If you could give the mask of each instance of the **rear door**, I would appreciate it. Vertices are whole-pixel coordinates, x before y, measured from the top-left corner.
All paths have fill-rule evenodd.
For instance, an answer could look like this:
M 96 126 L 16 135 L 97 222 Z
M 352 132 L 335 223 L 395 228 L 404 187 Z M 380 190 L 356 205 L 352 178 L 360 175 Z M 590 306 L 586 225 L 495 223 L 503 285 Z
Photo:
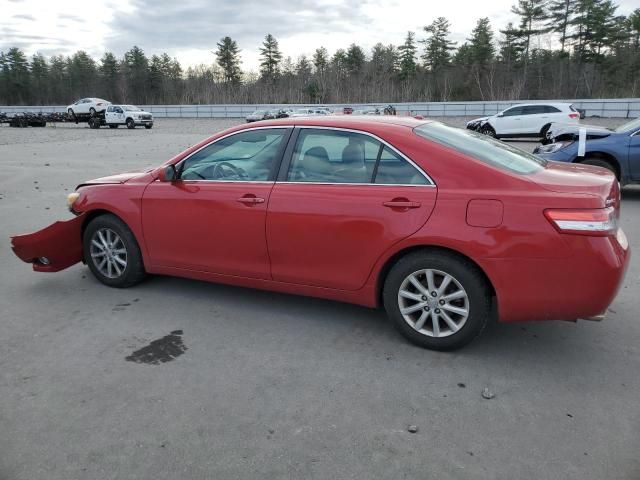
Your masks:
M 409 160 L 391 146 L 366 133 L 339 129 L 302 127 L 294 133 L 270 198 L 267 219 L 267 237 L 272 277 L 276 281 L 346 290 L 357 290 L 364 285 L 377 259 L 392 245 L 416 232 L 428 219 L 435 204 L 436 188 L 432 181 Z
M 523 107 L 523 112 L 521 123 L 521 130 L 517 133 L 528 134 L 526 135 L 539 133 L 547 120 L 548 122 L 548 118 L 545 114 L 545 105 L 530 105 Z

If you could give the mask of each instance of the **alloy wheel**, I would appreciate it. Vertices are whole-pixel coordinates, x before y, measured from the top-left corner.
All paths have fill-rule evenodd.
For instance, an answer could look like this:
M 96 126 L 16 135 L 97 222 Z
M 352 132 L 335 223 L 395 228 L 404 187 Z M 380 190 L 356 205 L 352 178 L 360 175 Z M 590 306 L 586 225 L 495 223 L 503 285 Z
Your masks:
M 465 324 L 469 316 L 470 306 L 468 294 L 462 285 L 451 275 L 441 270 L 429 269 L 423 269 L 412 273 L 405 278 L 401 284 L 398 293 L 398 303 L 401 314 L 406 323 L 418 332 L 427 336 L 438 338 L 450 336 L 458 332 Z
M 90 248 L 91 260 L 97 269 L 103 276 L 113 279 L 120 277 L 124 272 L 127 266 L 128 257 L 126 247 L 121 237 L 113 230 L 109 228 L 102 228 L 95 231 L 91 239 Z

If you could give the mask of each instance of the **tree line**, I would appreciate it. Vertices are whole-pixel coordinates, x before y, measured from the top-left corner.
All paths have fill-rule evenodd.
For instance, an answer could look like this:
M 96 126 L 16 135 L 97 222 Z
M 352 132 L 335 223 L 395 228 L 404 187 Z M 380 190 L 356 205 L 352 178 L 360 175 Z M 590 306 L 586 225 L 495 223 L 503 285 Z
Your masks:
M 487 18 L 480 18 L 466 40 L 459 45 L 451 40 L 450 23 L 444 16 L 438 18 L 417 33 L 410 31 L 399 45 L 378 43 L 368 52 L 355 43 L 330 54 L 325 47 L 318 47 L 310 57 L 303 55 L 293 59 L 282 52 L 275 37 L 267 33 L 260 48 L 259 72 L 241 71 L 241 46 L 227 35 L 216 44 L 212 63 L 185 68 L 167 54 L 147 56 L 141 48 L 134 46 L 120 58 L 108 51 L 97 61 L 82 50 L 68 56 L 59 55 L 48 58 L 36 53 L 29 58 L 19 47 L 0 53 L 0 104 L 13 105 L 67 104 L 80 97 L 97 96 L 116 102 L 146 104 L 265 103 L 359 103 L 473 100 L 517 100 L 522 99 L 638 97 L 640 90 L 640 7 L 627 16 L 617 14 L 617 5 L 611 0 L 518 0 L 511 10 L 519 19 L 496 33 Z

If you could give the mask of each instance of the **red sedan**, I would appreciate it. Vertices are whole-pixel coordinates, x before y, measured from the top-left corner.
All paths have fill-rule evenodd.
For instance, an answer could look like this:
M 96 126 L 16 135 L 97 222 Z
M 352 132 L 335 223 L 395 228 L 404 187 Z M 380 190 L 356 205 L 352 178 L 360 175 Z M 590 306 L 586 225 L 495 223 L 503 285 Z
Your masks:
M 13 252 L 37 271 L 54 272 L 84 261 L 99 280 L 112 287 L 129 287 L 141 281 L 147 273 L 169 275 L 325 298 L 386 309 L 391 320 L 408 339 L 424 347 L 443 350 L 460 347 L 475 338 L 493 317 L 501 321 L 601 319 L 621 284 L 630 257 L 627 239 L 618 225 L 620 195 L 618 183 L 612 173 L 597 167 L 549 162 L 482 135 L 433 122 L 408 118 L 343 116 L 273 120 L 235 127 L 210 137 L 155 169 L 103 178 L 81 184 L 68 200 L 75 219 L 56 223 L 36 233 L 12 237 Z

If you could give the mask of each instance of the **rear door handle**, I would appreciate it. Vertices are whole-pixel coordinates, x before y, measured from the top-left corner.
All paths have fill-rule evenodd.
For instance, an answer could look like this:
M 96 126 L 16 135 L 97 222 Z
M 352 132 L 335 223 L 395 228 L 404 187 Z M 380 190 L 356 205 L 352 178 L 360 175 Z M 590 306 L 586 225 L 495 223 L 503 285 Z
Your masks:
M 388 201 L 383 202 L 383 206 L 390 208 L 419 208 L 422 204 L 419 202 L 414 202 L 406 200 L 394 200 Z
M 257 197 L 253 195 L 246 195 L 242 197 L 237 199 L 238 202 L 248 205 L 252 205 L 264 203 L 266 199 L 258 197 Z

